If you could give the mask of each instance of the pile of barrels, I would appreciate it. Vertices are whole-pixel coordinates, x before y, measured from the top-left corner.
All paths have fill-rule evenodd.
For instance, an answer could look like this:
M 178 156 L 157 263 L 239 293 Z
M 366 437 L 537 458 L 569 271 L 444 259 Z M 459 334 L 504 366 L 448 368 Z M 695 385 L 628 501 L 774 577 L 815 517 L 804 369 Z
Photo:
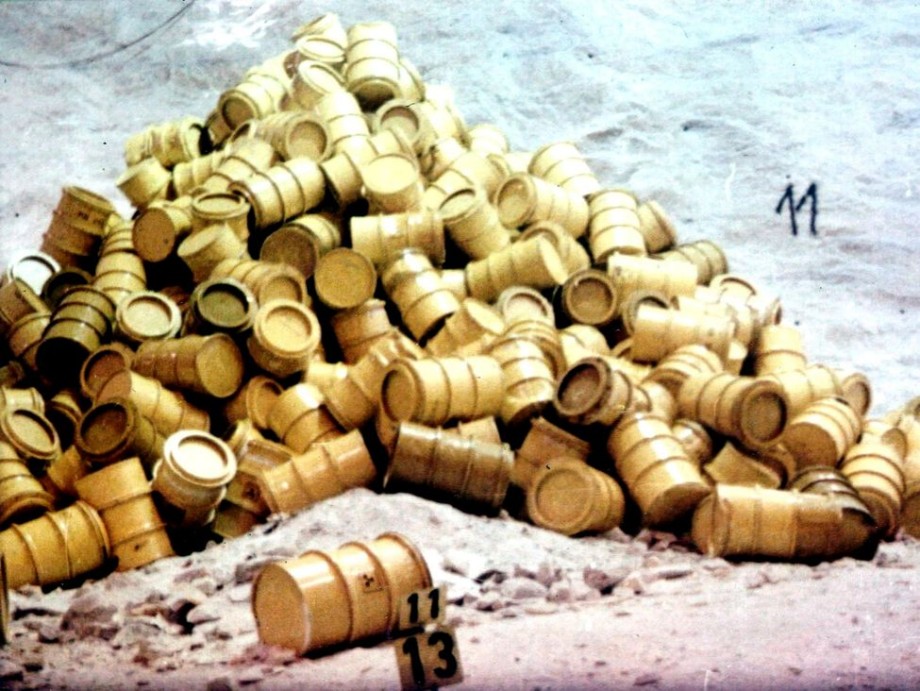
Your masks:
M 498 126 L 465 123 L 448 88 L 423 82 L 387 22 L 358 23 L 346 30 L 328 13 L 297 29 L 290 49 L 250 69 L 203 120 L 192 116 L 151 126 L 125 143 L 126 170 L 116 183 L 137 211 L 125 219 L 108 200 L 80 187 L 65 187 L 38 250 L 12 258 L 0 287 L 0 320 L 10 359 L 0 372 L 0 549 L 6 556 L 10 583 L 51 585 L 110 568 L 127 569 L 203 545 L 210 536 L 237 537 L 273 513 L 292 513 L 353 487 L 408 491 L 484 514 L 507 513 L 568 535 L 647 526 L 690 532 L 701 552 L 809 560 L 861 553 L 901 528 L 920 536 L 920 404 L 913 402 L 881 419 L 867 419 L 872 390 L 863 374 L 807 361 L 797 329 L 782 323 L 780 302 L 730 270 L 721 248 L 706 240 L 682 244 L 661 205 L 599 181 L 574 143 L 557 141 L 531 152 L 513 150 Z

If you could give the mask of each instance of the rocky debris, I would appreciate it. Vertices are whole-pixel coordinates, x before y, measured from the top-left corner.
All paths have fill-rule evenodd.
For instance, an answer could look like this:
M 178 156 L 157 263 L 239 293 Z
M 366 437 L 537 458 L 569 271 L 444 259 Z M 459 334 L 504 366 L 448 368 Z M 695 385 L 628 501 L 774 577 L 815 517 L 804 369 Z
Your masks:
M 12 660 L 6 659 L 0 659 L 0 682 L 7 682 L 22 681 L 24 677 L 25 669 L 23 665 Z
M 515 601 L 534 599 L 544 599 L 548 592 L 548 588 L 537 581 L 522 577 L 511 577 L 501 583 L 500 593 L 506 598 Z
M 61 624 L 61 629 L 72 631 L 81 638 L 90 637 L 95 637 L 110 641 L 120 629 L 120 622 L 115 620 L 119 610 L 99 593 L 88 591 L 76 597 L 62 617 Z
M 657 685 L 661 680 L 661 676 L 655 673 L 645 673 L 635 678 L 633 682 L 633 686 L 642 686 Z
M 234 687 L 232 682 L 229 677 L 223 676 L 208 681 L 206 687 L 206 691 L 233 691 Z

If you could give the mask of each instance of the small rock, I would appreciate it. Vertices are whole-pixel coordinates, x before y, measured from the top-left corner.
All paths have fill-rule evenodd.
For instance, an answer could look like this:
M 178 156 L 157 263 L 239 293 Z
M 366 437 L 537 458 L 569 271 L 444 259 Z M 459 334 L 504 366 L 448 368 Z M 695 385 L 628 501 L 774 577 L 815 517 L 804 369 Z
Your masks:
M 560 581 L 563 577 L 563 573 L 562 569 L 548 562 L 544 562 L 540 564 L 534 577 L 537 582 L 548 588 Z
M 749 590 L 757 589 L 768 583 L 769 581 L 765 574 L 761 570 L 747 575 L 744 577 L 744 587 Z
M 21 665 L 11 660 L 4 659 L 0 659 L 0 681 L 21 681 L 24 676 L 24 667 Z
M 647 570 L 648 576 L 655 580 L 673 580 L 689 576 L 694 573 L 694 568 L 688 565 L 673 564 L 669 565 L 663 565 Z
M 501 594 L 505 597 L 515 601 L 538 598 L 542 599 L 546 597 L 548 589 L 536 581 L 529 578 L 517 577 L 512 577 L 505 581 L 501 585 Z
M 508 607 L 503 609 L 499 612 L 499 616 L 505 619 L 516 618 L 520 616 L 520 612 L 519 608 L 515 607 Z
M 573 602 L 574 598 L 572 583 L 567 578 L 554 583 L 549 587 L 549 591 L 547 597 L 548 602 L 561 603 Z
M 117 633 L 119 625 L 115 620 L 117 609 L 114 605 L 104 602 L 101 596 L 95 593 L 85 593 L 74 598 L 70 606 L 63 616 L 61 622 L 61 629 L 73 631 L 81 637 L 97 637 L 108 641 Z
M 220 678 L 213 679 L 208 682 L 206 686 L 206 691 L 233 691 L 233 685 L 231 681 L 228 677 L 218 677 Z
M 660 674 L 652 673 L 648 673 L 638 676 L 633 682 L 633 686 L 642 686 L 658 684 L 661 680 Z
M 42 623 L 38 630 L 38 640 L 43 643 L 58 643 L 61 638 L 61 633 L 59 627 L 46 623 Z
M 23 659 L 22 665 L 26 672 L 38 672 L 44 669 L 45 664 L 41 654 L 33 654 Z
M 523 609 L 525 613 L 533 615 L 544 615 L 553 614 L 559 611 L 558 605 L 550 602 L 542 601 L 524 604 Z
M 622 591 L 631 592 L 637 595 L 644 593 L 646 589 L 646 584 L 640 572 L 633 572 L 628 575 L 618 584 L 617 588 L 618 592 Z
M 241 672 L 237 677 L 237 681 L 242 685 L 246 685 L 256 683 L 263 680 L 265 675 L 260 668 L 251 668 Z
M 190 583 L 199 579 L 209 576 L 209 571 L 203 567 L 194 567 L 181 572 L 173 579 L 173 583 L 177 584 L 182 583 Z
M 575 601 L 587 601 L 599 599 L 602 597 L 601 593 L 583 582 L 576 579 L 571 582 L 572 596 Z
M 186 616 L 186 620 L 189 624 L 194 625 L 221 620 L 222 608 L 220 604 L 214 601 L 208 600 L 190 610 Z
M 235 586 L 228 592 L 227 597 L 231 603 L 242 603 L 250 601 L 252 594 L 252 587 L 248 584 L 244 584 Z
M 602 594 L 609 594 L 626 576 L 630 574 L 630 569 L 623 567 L 599 568 L 589 566 L 584 568 L 583 573 L 583 577 L 584 583 L 593 589 L 598 591 Z
M 503 599 L 499 592 L 495 591 L 488 591 L 483 594 L 474 604 L 475 609 L 482 611 L 498 611 L 504 607 Z

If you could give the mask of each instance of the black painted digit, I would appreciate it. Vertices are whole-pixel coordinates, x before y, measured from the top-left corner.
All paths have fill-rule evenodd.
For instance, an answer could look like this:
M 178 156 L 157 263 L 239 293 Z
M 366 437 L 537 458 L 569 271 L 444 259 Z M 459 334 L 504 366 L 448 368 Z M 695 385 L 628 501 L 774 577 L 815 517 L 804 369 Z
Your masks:
M 437 621 L 439 616 L 440 598 L 440 588 L 435 588 L 429 592 L 429 598 L 431 602 L 430 617 L 431 621 Z
M 811 183 L 806 192 L 795 207 L 796 212 L 800 211 L 805 204 L 807 199 L 811 198 L 810 213 L 810 234 L 813 236 L 817 236 L 816 224 L 817 208 L 817 187 L 816 183 Z
M 438 654 L 439 658 L 444 661 L 445 666 L 436 668 L 433 671 L 438 678 L 445 679 L 452 677 L 457 673 L 458 665 L 456 658 L 453 653 L 454 645 L 454 640 L 450 635 L 442 631 L 437 631 L 429 636 L 428 641 L 429 647 L 441 643 L 442 649 Z
M 788 203 L 789 213 L 793 237 L 797 235 L 798 231 L 795 213 L 796 209 L 794 199 L 793 185 L 790 183 L 787 187 L 778 204 L 774 212 L 781 215 L 784 204 Z
M 419 649 L 418 642 L 416 637 L 408 637 L 404 642 L 402 646 L 402 651 L 410 657 L 410 662 L 413 680 L 417 687 L 425 687 L 426 676 Z
M 409 623 L 414 624 L 418 623 L 419 619 L 418 602 L 418 593 L 413 593 L 407 598 L 410 608 Z

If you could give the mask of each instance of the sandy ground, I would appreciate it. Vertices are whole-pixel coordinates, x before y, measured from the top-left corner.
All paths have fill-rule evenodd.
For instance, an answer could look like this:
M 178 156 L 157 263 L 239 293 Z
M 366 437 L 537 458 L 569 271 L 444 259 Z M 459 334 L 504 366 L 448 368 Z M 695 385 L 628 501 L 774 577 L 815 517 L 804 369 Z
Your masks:
M 873 383 L 873 414 L 885 413 L 918 393 L 920 276 L 915 264 L 920 67 L 917 3 L 702 3 L 576 2 L 360 3 L 346 0 L 335 7 L 345 24 L 382 18 L 396 25 L 402 47 L 428 82 L 452 85 L 466 121 L 498 123 L 518 150 L 570 138 L 585 152 L 602 181 L 660 201 L 675 219 L 681 240 L 712 239 L 725 247 L 732 269 L 781 297 L 786 321 L 801 326 L 810 360 L 866 373 Z M 398 529 L 420 544 L 438 578 L 449 583 L 466 688 L 915 688 L 920 680 L 917 574 L 920 546 L 909 538 L 883 544 L 872 560 L 843 559 L 819 566 L 730 562 L 702 557 L 690 546 L 663 534 L 568 539 L 506 518 L 484 519 L 407 495 L 380 496 L 362 489 L 230 542 L 69 590 L 14 593 L 13 644 L 0 652 L 0 685 L 59 688 L 377 688 L 398 686 L 394 652 L 385 643 L 306 659 L 258 645 L 249 605 L 250 582 L 258 564 Z M 127 205 L 116 188 L 125 138 L 149 124 L 190 114 L 203 117 L 247 68 L 285 49 L 290 30 L 327 9 L 304 1 L 159 3 L 86 2 L 11 2 L 0 5 L 0 115 L 4 156 L 0 157 L 0 258 L 37 245 L 64 184 L 80 184 Z M 775 209 L 788 183 L 799 198 L 813 182 L 818 188 L 817 238 L 808 233 L 807 211 L 801 214 L 799 236 Z

